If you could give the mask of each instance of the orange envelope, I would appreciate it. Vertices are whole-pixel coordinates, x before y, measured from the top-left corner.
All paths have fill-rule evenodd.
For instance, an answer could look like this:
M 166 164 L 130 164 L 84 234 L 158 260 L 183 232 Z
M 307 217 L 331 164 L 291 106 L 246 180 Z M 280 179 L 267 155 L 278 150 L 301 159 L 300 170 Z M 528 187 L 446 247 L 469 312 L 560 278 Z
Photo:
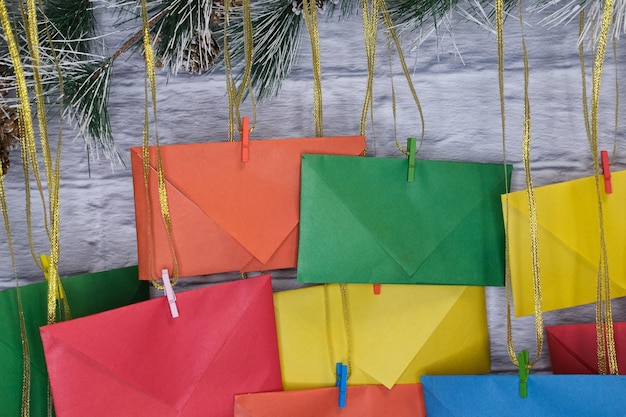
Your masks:
M 181 277 L 236 271 L 255 271 L 296 267 L 297 261 L 297 246 L 299 229 L 300 171 L 302 154 L 362 155 L 365 148 L 365 138 L 361 136 L 335 137 L 249 141 L 248 162 L 242 162 L 242 142 L 223 142 L 160 146 L 161 156 L 166 183 L 173 233 L 174 247 Z M 138 251 L 139 279 L 160 279 L 160 271 L 165 268 L 172 270 L 171 250 L 160 209 L 156 170 L 156 152 L 151 148 L 150 211 L 147 203 L 143 169 L 142 148 L 131 148 Z
M 345 408 L 338 408 L 338 388 L 325 388 L 306 390 L 258 393 L 239 395 L 235 395 L 235 417 L 378 417 L 382 416 L 405 417 L 426 417 L 421 384 L 401 384 L 389 389 L 381 385 L 375 385 L 353 386 L 347 387 Z

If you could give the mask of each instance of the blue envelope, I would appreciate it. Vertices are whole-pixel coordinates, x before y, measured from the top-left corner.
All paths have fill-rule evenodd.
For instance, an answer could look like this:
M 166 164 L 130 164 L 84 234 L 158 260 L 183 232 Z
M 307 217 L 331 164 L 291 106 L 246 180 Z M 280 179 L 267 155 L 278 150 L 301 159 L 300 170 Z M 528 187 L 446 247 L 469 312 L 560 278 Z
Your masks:
M 519 377 L 515 375 L 440 376 L 423 376 L 421 380 L 427 417 L 492 417 L 602 417 L 626 417 L 626 376 L 588 375 L 533 375 L 529 376 L 527 383 L 528 395 L 526 399 L 519 396 Z

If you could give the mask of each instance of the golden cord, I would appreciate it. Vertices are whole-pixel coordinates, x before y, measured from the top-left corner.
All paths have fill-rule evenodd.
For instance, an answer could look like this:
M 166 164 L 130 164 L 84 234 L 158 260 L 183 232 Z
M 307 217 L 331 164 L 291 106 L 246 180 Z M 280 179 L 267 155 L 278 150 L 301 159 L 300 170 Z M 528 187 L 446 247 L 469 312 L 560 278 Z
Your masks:
M 149 28 L 150 30 L 147 8 L 147 0 L 142 0 L 143 43 L 145 62 L 154 119 L 155 133 L 155 148 L 156 156 L 158 188 L 160 208 L 162 217 L 166 230 L 168 238 L 173 267 L 172 274 L 172 285 L 176 285 L 179 274 L 178 265 L 174 243 L 171 216 L 169 208 L 165 177 L 162 162 L 157 124 L 156 82 L 154 53 L 150 37 Z M 143 146 L 142 153 L 143 157 L 144 179 L 149 210 L 151 209 L 149 187 L 150 166 L 149 149 L 150 136 L 149 125 L 149 115 L 148 90 L 146 85 L 146 96 L 144 112 Z M 153 279 L 152 284 L 159 289 L 164 288 Z
M 303 7 L 302 11 L 308 31 L 311 45 L 314 88 L 314 120 L 316 132 L 316 136 L 323 137 L 323 115 L 321 77 L 320 41 L 319 36 L 319 31 L 317 17 L 317 8 L 315 0 L 302 0 Z
M 347 285 L 343 283 L 339 284 L 341 296 L 344 330 L 346 338 L 346 362 L 348 369 L 347 380 L 350 377 L 352 369 L 352 338 L 351 321 L 349 311 L 349 302 Z M 325 316 L 325 323 L 327 335 L 329 356 L 331 360 L 331 369 L 333 376 L 336 372 L 333 359 L 335 356 L 333 350 L 330 314 L 329 298 L 328 296 L 329 284 L 323 284 Z
M 224 57 L 225 75 L 227 87 L 228 103 L 229 134 L 228 139 L 230 142 L 234 141 L 235 131 L 235 125 L 238 124 L 240 133 L 242 131 L 240 107 L 243 101 L 244 93 L 248 90 L 251 100 L 252 122 L 249 129 L 249 133 L 253 132 L 256 121 L 256 106 L 252 87 L 251 76 L 254 47 L 251 11 L 251 4 L 249 0 L 244 0 L 242 4 L 243 15 L 244 51 L 245 66 L 243 76 L 238 88 L 233 77 L 228 39 L 228 29 L 230 22 L 230 1 L 224 2 Z
M 2 211 L 4 224 L 14 277 L 15 277 L 16 289 L 17 308 L 20 328 L 20 333 L 22 349 L 23 373 L 22 371 L 21 413 L 21 417 L 28 417 L 30 414 L 30 349 L 27 334 L 19 282 L 17 275 L 14 248 L 8 214 L 8 208 L 6 202 L 6 195 L 4 185 L 4 175 L 0 174 L 0 210 Z M 0 4 L 0 13 L 3 28 L 7 34 L 4 18 L 4 12 L 6 8 L 3 0 Z
M 379 0 L 381 4 L 380 8 L 388 34 L 394 42 L 395 47 L 398 53 L 398 57 L 414 101 L 417 107 L 420 118 L 421 126 L 420 142 L 416 152 L 420 149 L 423 143 L 425 135 L 425 123 L 423 111 L 421 104 L 410 75 L 402 49 L 400 41 L 394 26 L 385 0 Z M 405 154 L 406 154 L 402 146 L 399 146 L 399 150 Z M 399 144 L 396 137 L 396 144 L 398 147 Z
M 541 285 L 538 249 L 538 233 L 536 203 L 530 165 L 531 135 L 531 118 L 529 92 L 529 64 L 523 28 L 522 7 L 519 8 L 524 68 L 524 121 L 522 147 L 522 157 L 524 166 L 526 189 L 529 211 L 529 230 L 530 234 L 533 283 L 534 315 L 534 322 L 536 345 L 536 357 L 527 365 L 529 370 L 539 360 L 543 347 L 543 319 Z M 511 304 L 511 281 L 508 255 L 508 245 L 505 251 L 506 261 L 505 279 L 507 335 L 507 348 L 510 359 L 514 365 L 520 366 L 515 350 L 512 333 Z M 496 0 L 496 22 L 497 30 L 499 87 L 501 106 L 502 112 L 504 108 L 504 88 L 503 75 L 504 67 L 503 50 L 503 15 L 504 11 L 503 0 Z M 505 142 L 504 111 L 502 115 L 503 133 L 503 145 Z M 505 219 L 508 223 L 508 214 Z
M 603 212 L 602 186 L 600 179 L 598 151 L 598 120 L 600 87 L 606 46 L 614 5 L 613 0 L 606 0 L 604 4 L 601 29 L 597 44 L 592 76 L 591 119 L 591 131 L 590 144 L 593 161 L 593 168 L 598 206 L 598 211 L 600 246 L 600 257 L 598 267 L 596 314 L 597 347 L 598 353 L 598 368 L 600 373 L 604 373 L 608 362 L 608 370 L 610 374 L 618 375 L 618 368 L 613 329 L 613 322 L 610 292 L 610 282 Z M 606 353 L 603 347 L 606 346 Z

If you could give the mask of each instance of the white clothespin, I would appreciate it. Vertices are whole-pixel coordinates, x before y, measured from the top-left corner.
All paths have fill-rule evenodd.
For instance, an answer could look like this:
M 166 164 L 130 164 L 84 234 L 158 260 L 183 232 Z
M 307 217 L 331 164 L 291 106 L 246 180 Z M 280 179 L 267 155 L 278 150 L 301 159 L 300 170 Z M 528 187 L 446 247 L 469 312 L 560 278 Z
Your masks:
M 168 301 L 171 312 L 173 318 L 178 318 L 179 314 L 176 302 L 176 296 L 170 281 L 169 274 L 167 269 L 162 269 L 162 277 L 164 290 Z

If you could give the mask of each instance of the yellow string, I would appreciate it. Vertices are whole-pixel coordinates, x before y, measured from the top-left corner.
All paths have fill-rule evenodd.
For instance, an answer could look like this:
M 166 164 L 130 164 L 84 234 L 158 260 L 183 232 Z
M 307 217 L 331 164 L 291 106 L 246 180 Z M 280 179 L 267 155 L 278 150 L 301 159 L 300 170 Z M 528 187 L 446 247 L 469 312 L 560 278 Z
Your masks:
M 373 83 L 375 71 L 376 50 L 378 33 L 378 20 L 380 5 L 380 0 L 372 0 L 370 5 L 367 0 L 362 0 L 362 14 L 364 34 L 364 40 L 366 55 L 368 70 L 368 75 L 364 101 L 362 111 L 360 125 L 360 134 L 366 136 L 368 110 L 373 107 Z
M 343 283 L 339 284 L 341 296 L 344 330 L 346 338 L 346 362 L 348 369 L 347 380 L 350 377 L 352 368 L 352 339 L 351 320 L 349 312 L 349 301 L 347 285 Z M 329 356 L 331 360 L 331 371 L 333 375 L 336 373 L 332 339 L 333 339 L 331 330 L 332 326 L 330 318 L 330 309 L 328 293 L 329 284 L 323 284 L 324 296 L 325 321 L 328 343 Z
M 610 280 L 603 214 L 603 208 L 602 187 L 600 179 L 598 151 L 598 120 L 600 87 L 607 40 L 614 6 L 613 0 L 606 0 L 604 4 L 601 29 L 597 45 L 592 75 L 591 120 L 591 131 L 590 144 L 593 161 L 593 168 L 598 206 L 598 212 L 600 243 L 600 257 L 598 266 L 596 312 L 597 347 L 598 353 L 598 368 L 600 373 L 604 373 L 608 362 L 608 370 L 610 374 L 618 375 L 618 368 L 614 338 L 612 310 L 610 296 Z M 603 347 L 606 346 L 606 353 Z
M 323 117 L 322 98 L 321 75 L 320 45 L 317 17 L 317 8 L 315 0 L 302 0 L 303 6 L 302 11 L 308 31 L 311 45 L 314 88 L 314 120 L 316 132 L 316 136 L 320 137 L 323 136 Z
M 533 283 L 534 315 L 534 321 L 536 345 L 536 357 L 527 365 L 529 369 L 539 360 L 543 347 L 543 320 L 541 286 L 538 250 L 538 232 L 536 202 L 530 164 L 531 136 L 531 118 L 529 94 L 529 70 L 528 57 L 523 28 L 522 7 L 519 8 L 524 66 L 524 121 L 522 147 L 522 157 L 524 166 L 526 189 L 529 211 L 529 230 L 530 234 Z M 507 311 L 506 315 L 507 325 L 507 348 L 510 359 L 514 365 L 520 366 L 515 350 L 512 333 L 511 304 L 511 280 L 509 266 L 508 247 L 505 252 L 506 259 L 505 284 Z M 501 110 L 504 110 L 503 55 L 504 48 L 503 35 L 503 15 L 504 11 L 503 0 L 496 0 L 496 17 L 498 52 L 498 64 Z M 505 142 L 504 125 L 504 112 L 502 117 L 503 129 L 503 142 Z M 508 223 L 508 214 L 505 219 Z
M 19 320 L 22 351 L 23 373 L 22 371 L 21 417 L 28 417 L 30 414 L 30 351 L 26 328 L 22 301 L 19 283 L 17 275 L 15 256 L 11 229 L 8 214 L 8 210 L 4 182 L 4 175 L 0 174 L 0 210 L 2 211 L 4 224 L 14 277 L 15 277 L 17 306 Z M 6 9 L 4 1 L 0 1 L 0 14 L 3 28 L 7 34 L 4 20 Z
M 171 216 L 169 208 L 165 177 L 162 162 L 157 124 L 156 82 L 154 53 L 150 37 L 147 7 L 147 0 L 142 0 L 143 43 L 147 77 L 149 86 L 155 130 L 155 147 L 157 170 L 157 176 L 159 199 L 161 214 L 166 230 L 171 253 L 173 267 L 172 274 L 172 285 L 176 284 L 179 276 L 178 263 L 174 243 Z M 144 108 L 143 151 L 144 184 L 146 188 L 147 199 L 149 200 L 149 179 L 150 173 L 149 150 L 150 135 L 149 126 L 149 117 L 148 92 L 146 89 L 146 100 Z M 160 290 L 164 287 L 152 280 L 153 285 Z M 152 205 L 148 205 L 149 211 Z
M 425 121 L 422 107 L 414 86 L 402 49 L 400 40 L 392 20 L 385 0 L 374 0 L 376 1 L 380 1 L 380 8 L 388 35 L 393 41 L 406 79 L 413 98 L 418 110 L 421 126 L 420 144 L 418 146 L 417 150 L 418 152 L 423 143 L 425 135 Z M 403 147 L 399 143 L 396 136 L 396 144 L 402 153 L 407 154 Z
M 238 88 L 233 77 L 228 39 L 228 29 L 230 22 L 230 0 L 224 3 L 225 12 L 224 21 L 224 53 L 225 76 L 227 85 L 229 132 L 228 140 L 232 142 L 235 138 L 235 125 L 239 126 L 240 133 L 242 129 L 241 122 L 241 113 L 240 109 L 246 90 L 248 91 L 251 99 L 252 122 L 248 132 L 253 132 L 256 122 L 256 107 L 251 79 L 251 75 L 253 60 L 253 33 L 251 11 L 251 4 L 249 0 L 245 0 L 242 4 L 243 16 L 244 48 L 244 54 L 245 66 L 241 83 Z

